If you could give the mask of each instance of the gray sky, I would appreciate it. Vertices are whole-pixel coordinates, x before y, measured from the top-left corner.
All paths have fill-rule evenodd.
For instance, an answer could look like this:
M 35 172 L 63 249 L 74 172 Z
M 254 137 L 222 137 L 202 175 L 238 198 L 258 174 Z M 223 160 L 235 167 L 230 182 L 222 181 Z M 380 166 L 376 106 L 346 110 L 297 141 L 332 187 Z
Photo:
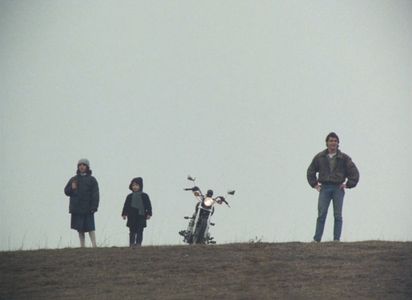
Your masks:
M 183 216 L 192 213 L 196 199 L 181 189 L 187 186 L 186 175 L 193 174 L 203 189 L 213 188 L 216 195 L 232 188 L 238 191 L 229 208 L 218 206 L 214 218 L 217 226 L 211 230 L 218 242 L 243 242 L 256 237 L 268 242 L 311 241 L 315 228 L 317 193 L 306 183 L 306 170 L 313 156 L 325 148 L 324 139 L 328 132 L 336 130 L 341 140 L 341 150 L 351 156 L 360 170 L 361 179 L 357 189 L 346 191 L 342 240 L 412 240 L 412 203 L 410 191 L 412 102 L 412 1 L 350 1 L 78 1 L 1 1 L 0 6 L 0 112 L 1 116 L 0 223 L 0 250 L 48 248 L 78 246 L 77 233 L 69 228 L 68 199 L 62 192 L 66 182 L 74 175 L 78 158 L 87 157 L 100 186 L 101 202 L 96 218 L 97 240 L 103 246 L 125 246 L 128 242 L 128 230 L 120 215 L 131 177 L 142 176 L 154 207 L 154 216 L 145 231 L 144 244 L 182 244 L 177 232 L 187 226 Z M 331 240 L 333 215 L 330 209 L 324 236 L 325 240 Z

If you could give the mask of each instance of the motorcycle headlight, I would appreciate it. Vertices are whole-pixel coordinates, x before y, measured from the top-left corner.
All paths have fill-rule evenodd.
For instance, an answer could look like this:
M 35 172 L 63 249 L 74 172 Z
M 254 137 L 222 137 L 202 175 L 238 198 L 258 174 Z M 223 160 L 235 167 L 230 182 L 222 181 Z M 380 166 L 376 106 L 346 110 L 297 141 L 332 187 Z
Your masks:
M 204 206 L 209 207 L 211 207 L 213 205 L 214 201 L 212 198 L 208 197 L 206 197 L 203 202 Z

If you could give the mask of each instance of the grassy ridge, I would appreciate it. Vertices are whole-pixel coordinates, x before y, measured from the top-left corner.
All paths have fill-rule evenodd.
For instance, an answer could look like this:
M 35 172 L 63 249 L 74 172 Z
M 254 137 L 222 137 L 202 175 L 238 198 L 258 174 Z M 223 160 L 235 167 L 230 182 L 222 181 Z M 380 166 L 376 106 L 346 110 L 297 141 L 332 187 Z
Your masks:
M 412 242 L 358 242 L 350 243 L 274 243 L 231 244 L 210 246 L 152 246 L 135 249 L 123 248 L 71 249 L 0 252 L 0 299 L 138 299 L 175 299 L 194 299 L 195 297 L 221 299 L 408 299 L 412 299 Z

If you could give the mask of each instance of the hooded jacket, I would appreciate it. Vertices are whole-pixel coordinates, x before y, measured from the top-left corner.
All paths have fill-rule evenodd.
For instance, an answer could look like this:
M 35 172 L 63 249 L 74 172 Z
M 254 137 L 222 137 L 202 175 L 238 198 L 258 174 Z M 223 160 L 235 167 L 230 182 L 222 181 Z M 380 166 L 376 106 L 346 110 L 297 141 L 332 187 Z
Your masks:
M 138 226 L 146 227 L 147 225 L 146 216 L 152 216 L 152 208 L 150 199 L 148 195 L 143 192 L 143 180 L 140 176 L 132 180 L 129 186 L 129 189 L 132 190 L 132 184 L 135 183 L 139 184 L 140 188 L 140 191 L 142 191 L 142 199 L 145 211 L 143 216 L 139 214 L 139 211 L 135 208 L 131 206 L 132 198 L 133 193 L 128 194 L 125 201 L 122 212 L 122 216 L 127 216 L 127 223 L 126 225 L 130 228 L 135 228 Z
M 328 154 L 328 150 L 326 149 L 315 156 L 312 161 L 307 171 L 307 178 L 308 182 L 311 187 L 315 187 L 318 183 L 325 184 L 343 184 L 347 179 L 346 186 L 348 188 L 352 188 L 356 186 L 359 180 L 359 172 L 356 166 L 348 155 L 338 150 L 336 154 L 336 164 L 332 171 L 329 165 Z
M 70 179 L 65 187 L 64 191 L 66 195 L 70 197 L 69 213 L 74 214 L 84 214 L 98 211 L 99 201 L 99 189 L 97 180 L 91 175 L 91 170 L 87 171 L 86 175 L 82 175 L 78 174 Z M 73 181 L 77 181 L 77 189 L 75 190 L 72 189 L 72 185 Z

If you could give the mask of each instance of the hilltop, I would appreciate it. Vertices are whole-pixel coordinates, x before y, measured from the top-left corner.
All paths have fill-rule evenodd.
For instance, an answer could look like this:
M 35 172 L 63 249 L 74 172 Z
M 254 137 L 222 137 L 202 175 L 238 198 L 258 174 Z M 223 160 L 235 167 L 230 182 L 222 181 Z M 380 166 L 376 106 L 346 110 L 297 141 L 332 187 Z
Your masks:
M 196 299 L 349 299 L 412 299 L 412 242 L 395 242 L 370 241 L 366 242 L 342 243 L 264 243 L 182 246 L 148 246 L 137 249 L 121 248 L 109 248 L 85 249 L 73 248 L 50 250 L 0 252 L 0 299 Z

